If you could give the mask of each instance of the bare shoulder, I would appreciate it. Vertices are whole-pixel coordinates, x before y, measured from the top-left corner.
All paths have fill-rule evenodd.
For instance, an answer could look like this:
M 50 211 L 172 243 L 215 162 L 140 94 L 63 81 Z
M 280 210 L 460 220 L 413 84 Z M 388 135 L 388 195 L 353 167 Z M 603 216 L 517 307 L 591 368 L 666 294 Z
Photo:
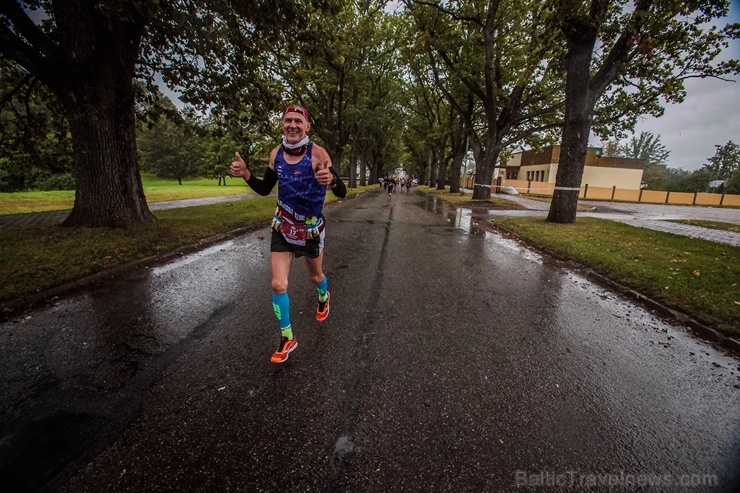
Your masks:
M 316 144 L 314 144 L 312 152 L 312 156 L 315 164 L 320 164 L 327 163 L 328 166 L 331 166 L 331 160 L 329 155 L 326 149 Z
M 269 162 L 269 167 L 273 169 L 274 171 L 274 165 L 276 156 L 280 147 L 281 146 L 277 146 L 270 151 Z

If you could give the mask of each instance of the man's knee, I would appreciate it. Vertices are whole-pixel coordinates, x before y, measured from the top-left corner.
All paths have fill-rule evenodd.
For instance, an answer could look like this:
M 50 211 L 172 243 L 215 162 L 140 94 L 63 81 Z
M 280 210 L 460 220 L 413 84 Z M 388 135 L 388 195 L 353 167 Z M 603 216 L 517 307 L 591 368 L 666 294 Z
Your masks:
M 286 292 L 288 288 L 288 283 L 287 279 L 280 279 L 272 278 L 272 292 L 275 294 L 280 294 Z
M 311 281 L 315 284 L 319 284 L 324 278 L 324 276 L 323 272 L 317 272 L 319 273 L 313 272 L 309 272 L 309 276 Z

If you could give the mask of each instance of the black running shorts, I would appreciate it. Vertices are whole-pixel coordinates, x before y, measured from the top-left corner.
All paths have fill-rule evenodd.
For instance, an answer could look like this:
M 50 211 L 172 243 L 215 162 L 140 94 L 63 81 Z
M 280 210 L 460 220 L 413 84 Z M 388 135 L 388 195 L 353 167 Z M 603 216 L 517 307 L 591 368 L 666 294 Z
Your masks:
M 323 249 L 324 243 L 325 232 L 322 230 L 319 237 L 307 240 L 305 246 L 288 243 L 280 232 L 272 228 L 271 245 L 271 252 L 290 252 L 294 254 L 294 258 L 299 258 L 305 256 L 311 258 L 317 258 Z

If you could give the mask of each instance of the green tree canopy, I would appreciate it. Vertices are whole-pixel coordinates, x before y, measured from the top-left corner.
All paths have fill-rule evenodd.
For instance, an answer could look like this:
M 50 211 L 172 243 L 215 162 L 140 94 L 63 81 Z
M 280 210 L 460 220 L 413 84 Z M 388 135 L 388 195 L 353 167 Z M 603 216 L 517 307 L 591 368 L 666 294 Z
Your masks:
M 622 156 L 635 159 L 643 159 L 648 166 L 662 165 L 666 165 L 668 157 L 670 153 L 660 141 L 660 136 L 652 134 L 651 132 L 642 132 L 637 136 L 632 136 L 622 147 Z
M 731 140 L 724 145 L 716 145 L 716 152 L 714 156 L 708 158 L 708 162 L 704 164 L 702 168 L 710 173 L 712 180 L 725 180 L 730 178 L 740 167 L 740 146 Z
M 143 194 L 136 148 L 135 119 L 136 77 L 142 77 L 151 87 L 155 71 L 160 71 L 168 83 L 183 90 L 183 98 L 205 108 L 214 105 L 242 107 L 241 112 L 256 122 L 266 123 L 275 106 L 261 103 L 277 100 L 281 85 L 261 69 L 265 46 L 287 39 L 294 41 L 291 30 L 302 23 L 305 10 L 321 8 L 322 0 L 292 0 L 237 2 L 226 0 L 174 0 L 166 3 L 137 0 L 119 0 L 114 2 L 43 0 L 0 0 L 0 53 L 49 88 L 59 102 L 69 125 L 73 148 L 74 170 L 77 190 L 73 210 L 64 224 L 68 226 L 122 227 L 154 221 Z M 251 74 L 252 84 L 230 85 L 232 73 Z
M 21 191 L 36 188 L 47 189 L 54 183 L 63 188 L 74 189 L 72 154 L 72 146 L 67 122 L 61 112 L 61 108 L 57 99 L 47 88 L 15 64 L 7 60 L 0 59 L 0 191 L 5 192 Z
M 476 164 L 476 184 L 473 194 L 474 199 L 489 199 L 494 167 L 502 150 L 508 146 L 525 142 L 535 146 L 552 141 L 559 126 L 558 110 L 562 108 L 562 92 L 563 83 L 560 58 L 561 44 L 553 42 L 557 34 L 557 24 L 552 22 L 552 6 L 549 2 L 522 0 L 480 2 L 470 1 L 454 2 L 405 0 L 418 32 L 418 53 L 426 53 L 434 76 L 435 84 L 461 118 Z
M 728 44 L 728 39 L 738 36 L 737 25 L 730 25 L 722 29 L 709 25 L 711 20 L 728 15 L 729 0 L 637 0 L 633 2 L 626 0 L 556 0 L 554 4 L 562 35 L 567 45 L 567 53 L 564 59 L 566 68 L 565 113 L 560 159 L 553 198 L 548 216 L 549 222 L 570 223 L 575 222 L 578 196 L 585 164 L 588 136 L 592 129 L 603 137 L 616 130 L 633 127 L 635 119 L 642 114 L 662 115 L 661 101 L 680 102 L 685 97 L 684 80 L 694 77 L 721 77 L 730 73 L 738 73 L 740 67 L 736 60 L 716 63 L 715 59 Z

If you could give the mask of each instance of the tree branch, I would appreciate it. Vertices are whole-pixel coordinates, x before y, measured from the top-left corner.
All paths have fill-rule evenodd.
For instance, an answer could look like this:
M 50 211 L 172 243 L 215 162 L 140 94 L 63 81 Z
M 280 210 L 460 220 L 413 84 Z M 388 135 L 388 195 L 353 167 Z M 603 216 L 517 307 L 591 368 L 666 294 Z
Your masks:
M 8 58 L 22 67 L 27 71 L 34 74 L 40 75 L 43 70 L 45 65 L 42 57 L 37 54 L 31 46 L 25 43 L 6 26 L 0 26 L 0 52 Z
M 616 77 L 623 64 L 628 58 L 630 49 L 634 45 L 638 35 L 644 24 L 644 18 L 653 5 L 653 0 L 637 0 L 634 12 L 633 12 L 628 25 L 613 46 L 601 67 L 593 77 L 589 84 L 590 89 L 597 97 L 601 95 L 606 88 Z
M 53 57 L 59 55 L 59 48 L 56 43 L 45 34 L 31 19 L 16 0 L 0 0 L 0 12 L 7 17 L 9 21 L 13 24 L 14 30 L 18 35 L 28 40 L 28 44 L 33 45 L 37 50 L 42 52 L 47 56 Z
M 403 0 L 404 4 L 411 9 L 413 4 L 422 5 L 433 8 L 449 16 L 453 19 L 459 21 L 465 21 L 470 22 L 482 28 L 483 26 L 479 18 L 460 15 L 460 14 L 453 10 L 445 8 L 437 2 L 431 2 L 419 0 Z

